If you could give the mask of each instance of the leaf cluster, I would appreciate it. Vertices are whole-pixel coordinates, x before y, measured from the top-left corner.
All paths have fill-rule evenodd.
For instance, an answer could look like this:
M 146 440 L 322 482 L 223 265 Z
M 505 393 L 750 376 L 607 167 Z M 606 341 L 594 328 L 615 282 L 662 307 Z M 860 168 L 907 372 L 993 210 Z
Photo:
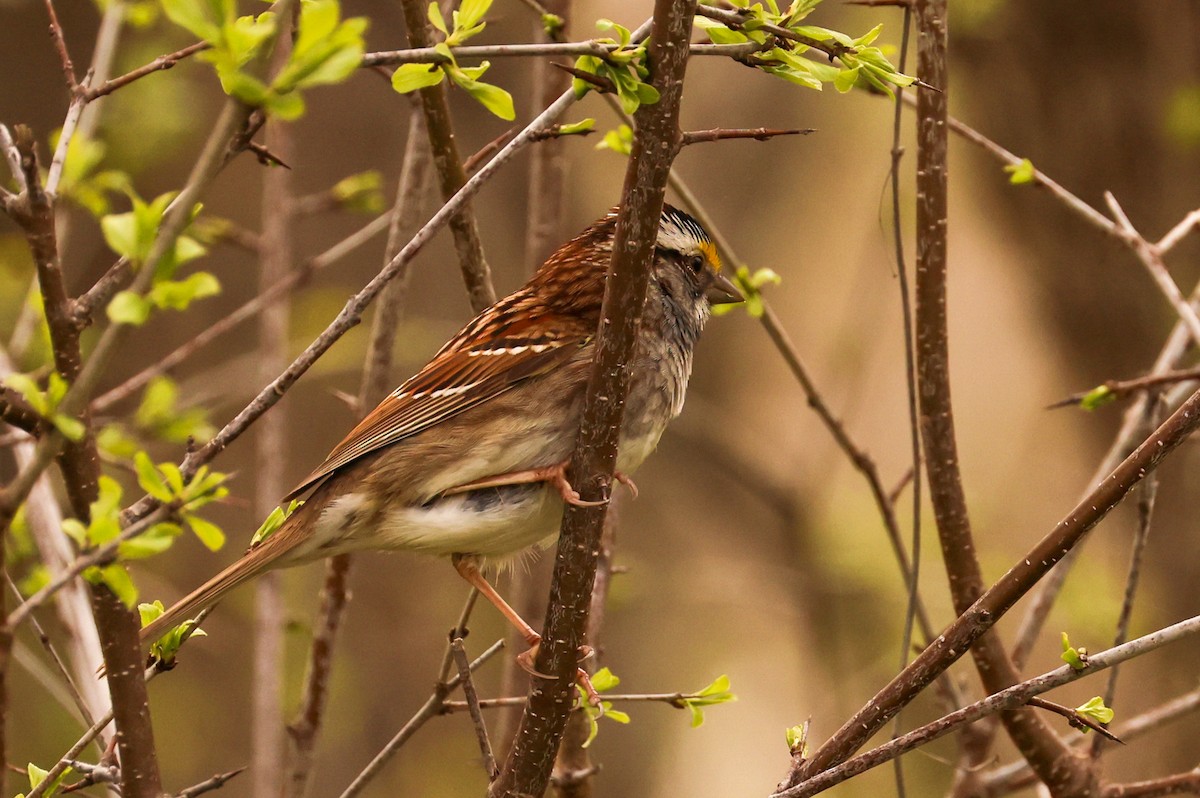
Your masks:
M 185 310 L 193 301 L 220 293 L 220 284 L 216 277 L 207 272 L 196 272 L 181 280 L 173 279 L 180 265 L 208 254 L 206 248 L 192 237 L 182 233 L 157 262 L 151 289 L 144 295 L 132 290 L 120 291 L 109 303 L 105 311 L 112 323 L 139 326 L 145 323 L 153 309 Z M 136 267 L 143 265 L 149 257 L 154 246 L 165 212 L 176 196 L 174 192 L 165 193 L 148 202 L 141 199 L 131 188 L 127 190 L 133 209 L 125 213 L 107 215 L 101 218 L 101 229 L 106 242 L 113 251 L 126 258 Z M 203 208 L 198 203 L 191 210 L 190 225 Z
M 907 87 L 914 82 L 914 78 L 900 73 L 879 47 L 873 45 L 883 28 L 880 24 L 858 38 L 831 29 L 801 24 L 821 0 L 797 0 L 781 11 L 776 0 L 766 0 L 765 4 L 748 0 L 730 0 L 743 17 L 735 29 L 718 21 L 698 16 L 695 21 L 714 44 L 742 44 L 754 42 L 762 51 L 745 56 L 745 62 L 781 79 L 815 90 L 822 90 L 825 84 L 832 84 L 837 91 L 844 93 L 854 88 L 871 89 L 892 95 L 891 86 Z M 783 28 L 801 39 L 836 47 L 841 66 L 804 56 L 812 47 L 802 41 L 784 38 L 768 30 L 767 26 Z
M 451 48 L 459 45 L 482 32 L 486 26 L 483 18 L 492 4 L 492 0 L 466 0 L 452 13 L 452 25 L 448 26 L 437 3 L 432 1 L 428 8 L 428 17 L 433 27 L 443 35 L 443 40 L 433 45 L 433 49 L 445 60 L 441 63 L 432 65 L 422 64 L 402 64 L 392 75 L 393 89 L 402 94 L 438 85 L 447 78 L 498 117 L 507 121 L 515 120 L 515 109 L 512 96 L 502 88 L 479 80 L 491 66 L 487 60 L 475 67 L 460 66 Z
M 57 411 L 69 388 L 69 383 L 57 372 L 50 372 L 44 390 L 31 375 L 18 373 L 8 375 L 2 379 L 0 383 L 18 393 L 34 410 L 68 439 L 72 441 L 79 441 L 85 433 L 85 428 L 81 420 Z
M 257 15 L 236 16 L 237 0 L 163 0 L 164 9 L 170 20 L 212 46 L 197 57 L 213 64 L 224 91 L 231 96 L 285 120 L 294 120 L 305 112 L 305 104 L 299 90 L 344 81 L 360 64 L 365 48 L 363 36 L 369 22 L 360 16 L 342 21 L 339 0 L 302 0 L 293 47 L 286 62 L 270 82 L 258 77 L 253 66 L 276 36 L 279 21 L 270 10 Z
M 618 38 L 609 37 L 596 40 L 602 44 L 613 45 L 614 49 L 604 56 L 585 55 L 577 59 L 574 66 L 576 70 L 595 75 L 600 82 L 608 84 L 617 96 L 623 110 L 628 114 L 632 114 L 643 104 L 652 105 L 659 101 L 659 92 L 645 80 L 650 76 L 646 61 L 646 42 L 633 44 L 630 30 L 608 19 L 602 19 L 596 22 L 597 29 L 604 31 L 613 31 Z M 576 76 L 572 84 L 576 97 L 581 98 L 596 85 Z

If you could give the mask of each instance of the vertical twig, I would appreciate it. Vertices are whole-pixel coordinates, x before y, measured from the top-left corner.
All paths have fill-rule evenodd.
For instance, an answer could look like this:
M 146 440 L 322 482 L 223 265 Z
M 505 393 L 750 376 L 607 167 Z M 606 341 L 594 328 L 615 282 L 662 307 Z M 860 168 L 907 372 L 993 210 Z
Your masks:
M 444 83 L 419 90 L 420 100 L 426 123 L 434 163 L 438 176 L 442 199 L 447 201 L 466 184 L 467 179 L 454 135 Z M 449 222 L 472 309 L 477 313 L 493 304 L 496 298 L 471 203 L 465 201 Z M 422 0 L 402 0 L 408 38 L 411 47 L 427 47 L 432 45 L 427 22 L 427 3 Z
M 909 660 L 914 625 L 920 599 L 919 582 L 921 547 L 921 447 L 916 383 L 913 318 L 900 206 L 900 167 L 904 152 L 901 144 L 903 87 L 896 86 L 891 160 L 892 219 L 896 265 L 901 303 L 912 462 L 912 521 L 910 551 L 911 570 L 908 580 L 908 597 L 898 665 L 902 670 Z M 906 70 L 912 11 L 911 5 L 905 4 L 903 11 L 903 25 L 898 68 L 903 74 Z M 906 798 L 902 759 L 898 757 L 893 762 L 898 798 Z M 898 712 L 893 723 L 893 738 L 898 737 L 902 729 L 902 713 Z
M 959 464 L 950 388 L 946 282 L 948 266 L 947 247 L 948 180 L 947 175 L 948 112 L 947 7 L 945 0 L 922 0 L 915 6 L 919 32 L 918 77 L 938 90 L 918 92 L 916 328 L 917 358 L 922 435 L 931 500 L 955 610 L 961 616 L 984 592 L 984 581 L 976 554 Z M 1014 743 L 1056 794 L 1076 794 L 1090 788 L 1088 769 L 1077 766 L 1067 749 L 1037 713 L 1006 713 L 1000 718 Z M 985 634 L 970 650 L 986 690 L 997 693 L 1020 679 L 997 634 Z
M 656 0 L 650 46 L 651 82 L 661 95 L 658 103 L 641 107 L 635 117 L 638 127 L 625 181 L 594 356 L 575 450 L 567 477 L 587 501 L 605 497 L 611 484 L 629 374 L 622 364 L 629 362 L 643 308 L 668 173 L 680 145 L 678 117 L 695 3 Z M 501 774 L 488 793 L 495 798 L 540 794 L 545 789 L 575 693 L 574 680 L 596 568 L 596 552 L 607 508 L 568 506 L 564 513 L 544 631 L 535 669 L 558 678 L 546 680 L 535 677 L 515 742 Z
M 471 676 L 470 666 L 461 637 L 455 637 L 450 644 L 450 649 L 461 680 L 465 698 L 480 747 L 485 769 L 490 782 L 498 776 L 498 769 L 492 750 L 473 680 Z
M 1113 647 L 1122 645 L 1128 638 L 1129 625 L 1140 578 L 1143 559 L 1153 517 L 1159 481 L 1157 473 L 1148 475 L 1139 489 L 1138 514 L 1138 524 L 1132 544 L 1125 588 L 1114 635 Z M 1152 393 L 1152 398 L 1147 407 L 1145 418 L 1145 428 L 1152 429 L 1161 418 L 1162 396 Z M 1120 671 L 1119 666 L 1114 666 L 1110 672 L 1103 702 L 1111 708 L 1114 704 L 1118 678 Z M 1092 740 L 1090 755 L 1095 763 L 1103 749 L 1103 738 L 1098 735 Z
M 290 798 L 299 798 L 305 794 L 312 767 L 313 750 L 320 728 L 331 668 L 333 647 L 348 598 L 348 579 L 352 560 L 350 555 L 342 554 L 328 560 L 298 715 L 288 727 L 290 740 L 285 792 Z M 414 109 L 410 122 L 395 204 L 391 213 L 384 262 L 389 263 L 415 231 L 427 191 L 429 155 L 425 145 L 423 116 Z M 383 290 L 377 304 L 358 402 L 360 412 L 364 412 L 382 400 L 389 390 L 394 336 L 402 314 L 408 279 L 406 263 L 401 272 Z
M 280 795 L 284 774 L 283 684 L 285 613 L 282 576 L 278 571 L 269 571 L 256 580 L 253 627 L 253 689 L 251 709 L 251 789 L 253 795 Z M 285 278 L 295 268 L 293 175 L 290 169 L 270 165 L 264 169 L 261 205 L 261 239 L 258 293 L 263 293 Z M 286 490 L 285 473 L 289 450 L 286 407 L 280 406 L 261 420 L 255 444 L 255 516 L 265 518 L 275 507 Z M 279 301 L 264 307 L 258 318 L 258 375 L 265 382 L 286 365 L 291 303 L 286 293 Z M 265 142 L 270 151 L 286 163 L 294 161 L 294 141 L 291 126 L 282 120 L 268 119 L 265 126 Z M 290 18 L 285 18 L 271 58 L 271 73 L 283 68 L 292 50 L 292 34 L 297 6 Z

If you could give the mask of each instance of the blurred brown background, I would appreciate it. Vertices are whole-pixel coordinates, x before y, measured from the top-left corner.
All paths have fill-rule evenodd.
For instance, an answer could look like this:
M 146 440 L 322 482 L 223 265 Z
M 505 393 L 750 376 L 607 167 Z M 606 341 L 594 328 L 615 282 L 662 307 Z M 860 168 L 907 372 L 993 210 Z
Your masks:
M 603 657 L 631 692 L 690 691 L 727 672 L 740 701 L 712 709 L 703 728 L 690 729 L 686 714 L 661 705 L 635 705 L 629 727 L 604 722 L 592 753 L 603 765 L 598 796 L 764 795 L 787 770 L 783 730 L 811 716 L 814 739 L 822 740 L 894 673 L 903 621 L 903 589 L 866 486 L 835 447 L 755 320 L 739 312 L 715 320 L 700 348 L 687 410 L 638 477 L 643 496 L 621 511 L 615 585 L 602 643 Z M 1135 376 L 1149 367 L 1174 319 L 1133 256 L 1035 189 L 1010 186 L 996 161 L 956 139 L 951 144 L 951 337 L 960 451 L 986 577 L 996 578 L 1072 506 L 1116 429 L 1120 409 L 1044 411 L 1045 403 L 1110 378 Z M 892 485 L 906 471 L 909 448 L 900 316 L 887 191 L 892 105 L 865 94 L 814 93 L 719 59 L 695 59 L 689 68 L 683 127 L 816 127 L 810 137 L 695 145 L 676 164 L 750 267 L 771 267 L 784 279 L 767 293 L 831 404 Z M 1110 189 L 1145 236 L 1154 240 L 1200 203 L 1200 9 L 1194 1 L 952 2 L 952 112 L 1098 206 Z M 358 557 L 312 795 L 336 795 L 429 695 L 449 628 L 467 591 L 446 563 L 404 555 Z M 242 591 L 215 614 L 179 669 L 150 687 L 165 781 L 175 789 L 248 762 L 252 591 Z M 119 92 L 98 106 L 108 166 L 129 171 L 144 198 L 180 187 L 222 97 L 209 65 L 189 61 Z M 410 106 L 378 75 L 363 70 L 344 85 L 309 92 L 292 165 L 299 193 L 319 192 L 350 173 L 379 169 L 391 202 Z M 1193 444 L 1167 463 L 1133 633 L 1140 634 L 1197 613 L 1197 455 Z M 40 1 L 0 0 L 0 121 L 29 123 L 43 141 L 61 122 L 67 102 Z M 1031 675 L 1058 665 L 1060 630 L 1096 651 L 1111 640 L 1135 517 L 1124 508 L 1099 527 L 1032 660 Z M 333 391 L 357 392 L 366 325 L 348 334 L 284 399 L 291 432 L 288 479 L 300 479 L 356 420 Z M 238 475 L 230 500 L 211 514 L 231 535 L 217 556 L 185 536 L 170 553 L 134 570 L 144 596 L 169 602 L 238 555 L 256 525 L 251 432 L 214 464 Z M 445 796 L 481 793 L 485 781 L 467 718 L 434 719 L 396 758 L 367 794 Z M 407 316 L 396 342 L 398 383 L 471 316 L 447 235 L 441 235 L 416 261 Z M 185 314 L 162 313 L 131 337 L 131 348 L 105 382 L 109 388 L 195 334 L 254 294 L 255 258 L 224 245 L 203 262 L 225 289 Z M 528 157 L 521 157 L 483 190 L 475 206 L 499 291 L 516 288 L 535 263 L 524 251 Z M 176 374 L 189 404 L 206 405 L 220 426 L 259 390 L 252 324 L 198 355 Z M 76 724 L 18 669 L 13 690 L 11 761 L 47 764 L 77 736 Z M 382 263 L 382 237 L 317 278 L 295 298 L 291 342 L 298 353 Z M 625 159 L 594 148 L 597 137 L 565 142 L 570 168 L 562 240 L 617 202 Z M 1192 642 L 1127 666 L 1115 706 L 1120 720 L 1197 685 L 1200 647 Z M 1110 755 L 1111 776 L 1144 779 L 1196 765 L 1200 722 L 1193 718 Z M 206 197 L 206 211 L 258 230 L 263 168 L 243 154 Z M 321 570 L 307 567 L 284 577 L 296 633 L 289 635 L 288 705 L 296 699 Z M 23 241 L 12 225 L 0 220 L 0 330 L 10 328 L 32 271 Z M 64 259 L 72 287 L 80 291 L 113 262 L 93 220 L 76 211 Z M 122 35 L 117 73 L 189 43 L 185 34 L 162 21 Z M 912 795 L 937 794 L 950 782 L 955 749 L 950 738 L 905 758 Z M 883 20 L 883 41 L 899 44 L 901 12 L 826 3 L 812 20 L 857 35 Z M 370 15 L 369 49 L 404 47 L 402 15 L 396 3 L 344 0 L 344 15 Z M 368 217 L 331 212 L 300 224 L 296 252 L 312 256 L 364 224 Z M 497 0 L 481 42 L 531 41 L 535 21 L 521 2 Z M 452 98 L 462 150 L 469 154 L 506 127 L 457 92 Z M 98 17 L 91 2 L 60 2 L 59 11 L 77 66 L 88 62 Z M 649 4 L 580 2 L 572 13 L 571 38 L 590 37 L 594 18 L 609 17 L 634 27 L 649 13 Z M 927 517 L 922 584 L 937 625 L 951 618 L 932 523 Z M 489 78 L 515 94 L 519 121 L 533 113 L 527 60 L 496 59 Z M 1200 276 L 1195 236 L 1168 261 L 1185 293 Z M 840 796 L 892 794 L 891 772 L 885 767 L 837 789 Z M 495 612 L 479 610 L 468 643 L 476 653 L 505 631 Z M 1051 697 L 1073 706 L 1104 690 L 1095 677 Z M 567 114 L 615 127 L 608 109 L 593 96 Z M 903 214 L 912 217 L 912 154 L 904 159 Z M 927 697 L 904 715 L 913 726 L 940 709 Z M 791 495 L 785 513 L 761 487 L 764 477 Z M 483 694 L 495 694 L 498 659 L 479 677 Z M 975 691 L 974 672 L 962 663 L 954 671 Z M 155 458 L 177 460 L 182 452 L 159 444 Z M 763 475 L 732 467 L 735 454 Z M 248 777 L 223 793 L 248 794 Z

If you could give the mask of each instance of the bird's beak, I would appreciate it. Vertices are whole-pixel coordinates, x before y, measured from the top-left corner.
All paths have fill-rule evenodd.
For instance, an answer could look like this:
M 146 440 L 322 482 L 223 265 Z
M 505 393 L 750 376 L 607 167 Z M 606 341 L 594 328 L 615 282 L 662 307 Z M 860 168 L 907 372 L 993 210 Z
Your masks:
M 706 298 L 711 305 L 728 304 L 744 302 L 744 297 L 733 282 L 723 274 L 717 273 L 713 281 L 706 291 Z

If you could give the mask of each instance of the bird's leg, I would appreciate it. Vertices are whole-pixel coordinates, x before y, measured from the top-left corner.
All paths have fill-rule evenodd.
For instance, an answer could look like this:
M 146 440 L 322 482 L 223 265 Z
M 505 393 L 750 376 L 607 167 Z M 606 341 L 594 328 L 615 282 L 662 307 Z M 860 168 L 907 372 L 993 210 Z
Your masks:
M 444 492 L 444 495 L 452 495 L 482 488 L 541 482 L 547 482 L 556 487 L 565 502 L 578 506 L 600 506 L 606 504 L 608 500 L 592 501 L 584 501 L 566 478 L 565 474 L 568 464 L 564 462 L 553 466 L 506 473 L 454 487 Z M 614 478 L 629 489 L 635 499 L 638 494 L 638 489 L 631 479 L 622 472 L 615 472 Z
M 534 661 L 540 645 L 541 637 L 504 599 L 486 579 L 480 571 L 474 558 L 466 555 L 454 554 L 451 559 L 456 570 L 462 578 L 474 587 L 498 609 L 501 613 L 522 635 L 531 648 L 516 657 L 518 664 L 532 675 L 547 679 L 556 679 L 556 676 L 539 672 L 534 667 Z M 577 668 L 576 680 L 584 690 L 591 705 L 599 706 L 601 700 L 585 670 Z M 581 646 L 581 661 L 592 654 L 591 646 Z

